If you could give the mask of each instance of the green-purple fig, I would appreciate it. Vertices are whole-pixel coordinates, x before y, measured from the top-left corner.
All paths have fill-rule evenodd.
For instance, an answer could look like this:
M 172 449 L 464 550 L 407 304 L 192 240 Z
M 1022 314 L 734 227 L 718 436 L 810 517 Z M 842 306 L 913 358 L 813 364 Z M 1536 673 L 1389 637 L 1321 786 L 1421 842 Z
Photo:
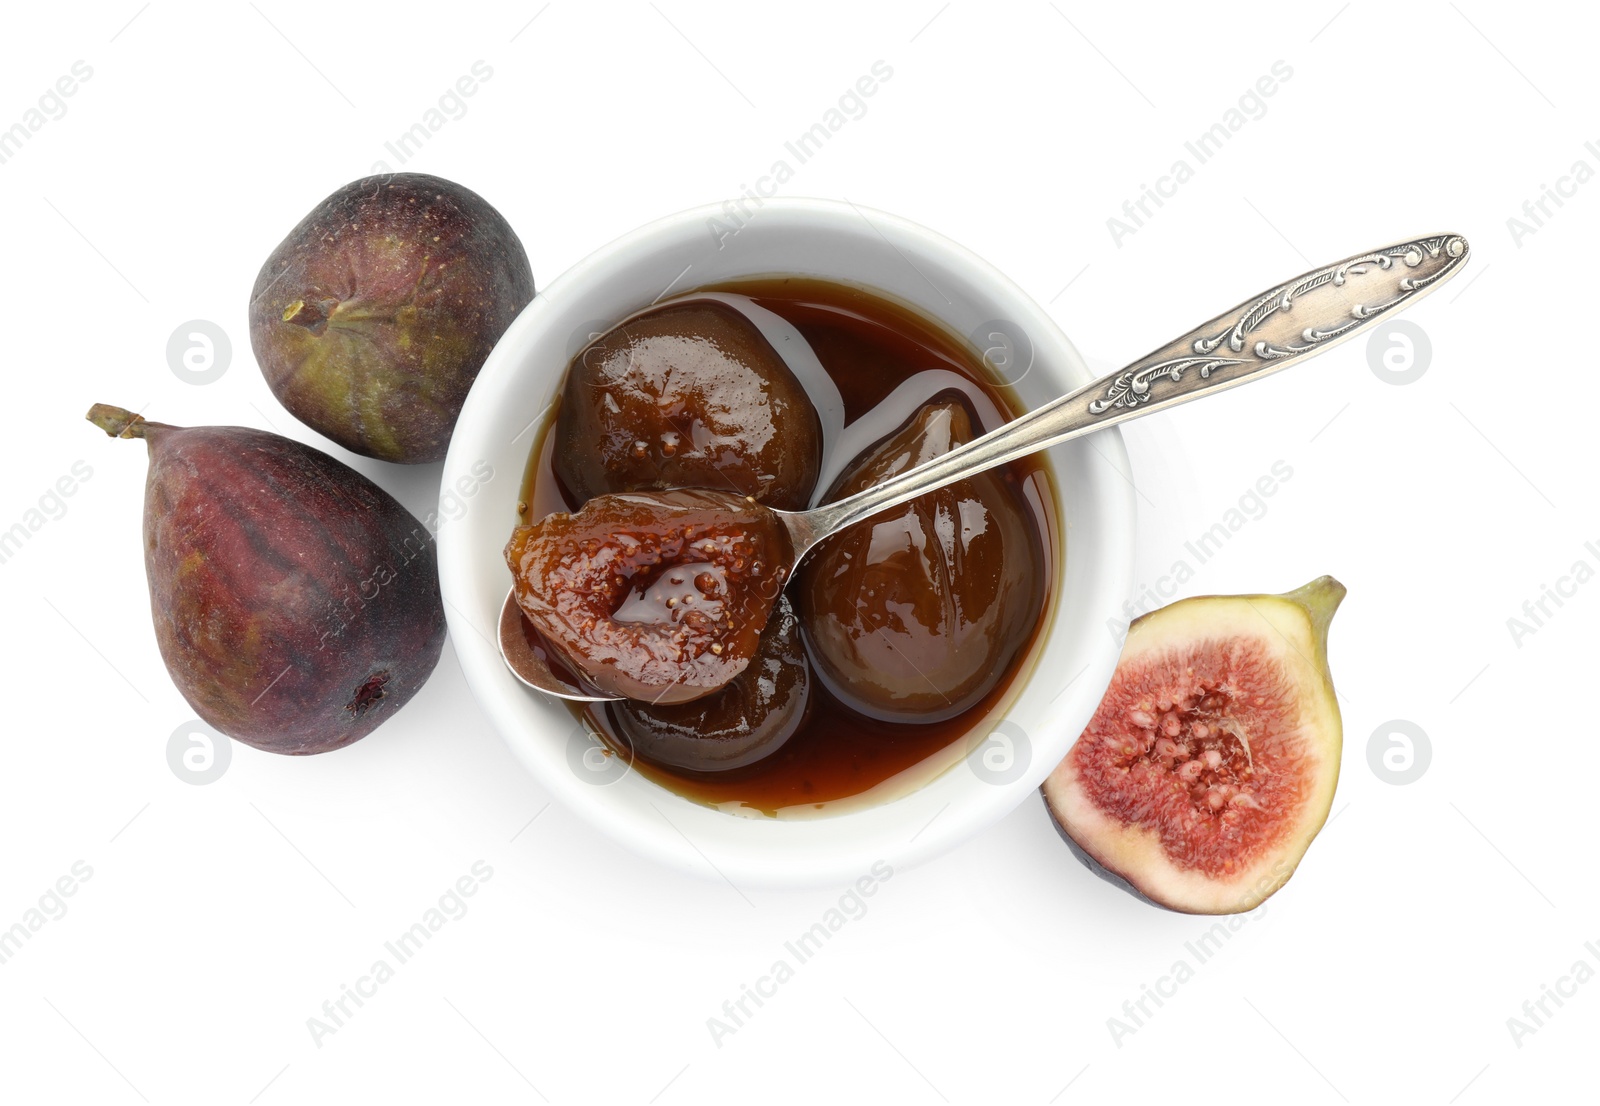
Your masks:
M 263 265 L 252 291 L 249 314 L 252 347 L 269 386 L 284 406 L 304 423 L 353 452 L 393 462 L 416 463 L 442 460 L 463 402 L 482 364 L 505 329 L 535 295 L 534 281 L 524 247 L 506 220 L 483 198 L 456 183 L 424 174 L 400 173 L 368 177 L 344 186 L 321 202 L 288 235 Z
M 86 417 L 113 437 L 144 439 L 150 453 L 144 516 L 144 551 L 155 631 L 162 657 L 178 689 L 206 723 L 249 746 L 285 754 L 312 754 L 336 749 L 365 736 L 403 706 L 427 680 L 440 655 L 446 632 L 432 535 L 423 524 L 373 482 L 323 452 L 275 434 L 241 427 L 182 428 L 151 422 L 120 408 L 96 404 Z

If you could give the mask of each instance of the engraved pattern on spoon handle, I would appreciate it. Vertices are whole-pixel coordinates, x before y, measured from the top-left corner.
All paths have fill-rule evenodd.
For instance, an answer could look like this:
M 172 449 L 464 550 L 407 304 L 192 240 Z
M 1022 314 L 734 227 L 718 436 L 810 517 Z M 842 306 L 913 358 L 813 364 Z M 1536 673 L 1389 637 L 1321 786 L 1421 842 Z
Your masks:
M 1091 432 L 1261 378 L 1345 341 L 1428 294 L 1461 269 L 1470 252 L 1461 235 L 1444 234 L 1393 244 L 1305 273 L 1241 304 L 1118 371 L 1036 409 L 955 450 L 846 499 L 802 513 L 785 515 L 798 558 L 825 535 L 948 483 Z

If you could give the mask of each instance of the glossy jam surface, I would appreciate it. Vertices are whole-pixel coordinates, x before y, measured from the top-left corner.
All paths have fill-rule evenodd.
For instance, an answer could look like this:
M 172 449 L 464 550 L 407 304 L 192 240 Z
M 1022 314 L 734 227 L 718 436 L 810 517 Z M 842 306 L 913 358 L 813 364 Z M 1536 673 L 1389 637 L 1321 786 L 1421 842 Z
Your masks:
M 1043 561 L 1036 556 L 1026 505 L 1008 495 L 1003 479 L 992 472 L 977 474 L 883 512 L 832 537 L 805 562 L 795 583 L 809 656 L 831 691 L 855 711 L 887 721 L 935 722 L 961 715 L 1004 678 L 1032 635 L 1045 588 Z M 851 464 L 826 497 L 831 500 L 859 492 L 973 439 L 971 417 L 957 394 L 945 394 L 921 407 L 907 423 Z
M 556 472 L 576 502 L 606 493 L 684 487 L 712 488 L 750 496 L 779 509 L 804 509 L 816 484 L 822 450 L 821 427 L 804 388 L 760 329 L 726 303 L 693 300 L 645 313 L 601 336 L 578 354 L 568 371 L 557 428 Z
M 685 703 L 718 691 L 747 667 L 786 577 L 791 556 L 785 531 L 771 511 L 747 499 L 701 489 L 607 495 L 591 499 L 576 513 L 558 513 L 516 528 L 505 553 L 519 607 L 569 664 L 601 691 L 658 704 Z
M 799 570 L 737 680 L 715 694 L 671 706 L 633 702 L 572 706 L 591 728 L 652 779 L 690 799 L 744 813 L 824 813 L 903 794 L 951 767 L 998 721 L 1017 675 L 1028 670 L 1050 607 L 1061 548 L 1052 492 L 1041 460 L 1026 459 L 929 495 L 860 524 L 819 547 Z M 831 499 L 991 429 L 1014 416 L 1009 390 L 993 384 L 975 349 L 918 313 L 862 289 L 802 278 L 772 278 L 694 291 L 662 307 L 710 302 L 743 315 L 781 357 L 816 415 L 822 448 L 807 506 Z M 565 394 L 552 425 L 532 452 L 519 511 L 524 524 L 584 503 L 563 476 Z M 812 575 L 813 563 L 857 573 L 856 583 Z M 649 601 L 649 588 L 635 589 L 612 612 Z M 923 664 L 940 667 L 934 687 L 914 670 Z M 826 646 L 817 631 L 830 613 L 835 627 Z M 793 440 L 808 449 L 804 429 Z
M 798 620 L 786 596 L 780 595 L 750 663 L 731 683 L 714 695 L 679 705 L 656 705 L 629 699 L 613 705 L 610 717 L 641 760 L 670 769 L 700 773 L 726 771 L 745 767 L 773 754 L 800 730 L 809 713 L 812 677 L 801 638 Z

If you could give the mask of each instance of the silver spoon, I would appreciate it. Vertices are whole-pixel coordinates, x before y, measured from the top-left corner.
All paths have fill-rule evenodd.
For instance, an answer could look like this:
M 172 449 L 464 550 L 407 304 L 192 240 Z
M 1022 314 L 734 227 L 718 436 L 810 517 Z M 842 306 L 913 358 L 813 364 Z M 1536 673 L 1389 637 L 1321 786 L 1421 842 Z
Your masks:
M 1374 326 L 1379 320 L 1414 303 L 1460 270 L 1470 253 L 1464 237 L 1446 234 L 1386 246 L 1298 276 L 1240 305 L 1118 371 L 1044 405 L 960 447 L 850 497 L 802 512 L 774 511 L 789 533 L 796 567 L 817 544 L 838 531 L 941 486 L 1086 434 L 1252 381 L 1328 349 Z M 500 650 L 512 672 L 529 687 L 566 699 L 590 703 L 618 698 L 586 690 L 559 678 L 526 639 L 514 593 L 508 593 L 500 621 Z

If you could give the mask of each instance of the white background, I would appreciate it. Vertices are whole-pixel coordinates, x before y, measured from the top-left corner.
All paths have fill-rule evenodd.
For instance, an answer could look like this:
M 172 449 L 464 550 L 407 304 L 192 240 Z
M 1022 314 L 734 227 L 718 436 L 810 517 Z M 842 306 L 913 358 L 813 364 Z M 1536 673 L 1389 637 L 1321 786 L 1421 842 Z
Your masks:
M 1079 4 L 725 4 L 312 5 L 121 1 L 10 12 L 0 68 L 0 127 L 15 122 L 80 59 L 94 74 L 0 171 L 6 407 L 0 529 L 11 526 L 80 460 L 93 475 L 0 571 L 9 720 L 0 783 L 0 929 L 20 919 L 79 860 L 93 875 L 0 971 L 0 1098 L 14 1102 L 683 1101 L 1105 1102 L 1138 1099 L 1488 1103 L 1589 1085 L 1600 984 L 1585 984 L 1518 1046 L 1506 1021 L 1571 970 L 1600 932 L 1592 831 L 1594 719 L 1575 696 L 1593 684 L 1600 584 L 1586 583 L 1520 642 L 1506 624 L 1600 540 L 1592 493 L 1594 245 L 1600 185 L 1589 181 L 1520 241 L 1506 222 L 1582 159 L 1600 170 L 1591 26 L 1570 7 L 1315 2 L 1271 8 Z M 167 737 L 192 717 L 156 654 L 139 551 L 144 452 L 81 421 L 91 401 L 136 407 L 165 422 L 257 425 L 323 445 L 427 513 L 439 467 L 404 470 L 344 454 L 286 415 L 250 357 L 244 307 L 258 266 L 291 225 L 332 189 L 395 159 L 384 150 L 480 59 L 494 74 L 406 167 L 458 179 L 491 200 L 521 233 L 541 286 L 593 248 L 646 221 L 750 186 L 879 59 L 894 75 L 783 191 L 870 204 L 927 224 L 984 255 L 1047 306 L 1097 369 L 1109 370 L 1292 273 L 1416 233 L 1462 232 L 1474 246 L 1467 272 L 1405 317 L 1426 330 L 1432 357 L 1420 380 L 1397 387 L 1359 341 L 1260 385 L 1128 428 L 1142 525 L 1136 579 L 1151 585 L 1278 460 L 1294 473 L 1184 591 L 1282 591 L 1328 571 L 1350 587 L 1330 644 L 1347 734 L 1336 812 L 1294 879 L 1134 1033 L 1115 1041 L 1107 1022 L 1168 971 L 1210 923 L 1156 910 L 1095 879 L 1066 852 L 1036 801 L 942 860 L 894 874 L 852 921 L 719 1048 L 706 1025 L 838 899 L 839 892 L 763 893 L 651 869 L 546 801 L 477 711 L 449 646 L 429 685 L 370 739 L 332 756 L 293 760 L 238 747 L 219 781 L 196 787 L 168 768 Z M 319 1048 L 306 1025 L 479 859 L 494 873 L 446 927 Z M 215 321 L 234 343 L 230 370 L 207 387 L 181 380 L 167 365 L 167 338 L 190 319 Z M 1184 150 L 1280 60 L 1293 74 L 1208 163 Z M 1416 783 L 1387 783 L 1367 760 L 1396 718 L 1426 732 L 1432 761 Z M 1115 240 L 1106 221 L 1183 157 L 1195 175 L 1132 235 Z

